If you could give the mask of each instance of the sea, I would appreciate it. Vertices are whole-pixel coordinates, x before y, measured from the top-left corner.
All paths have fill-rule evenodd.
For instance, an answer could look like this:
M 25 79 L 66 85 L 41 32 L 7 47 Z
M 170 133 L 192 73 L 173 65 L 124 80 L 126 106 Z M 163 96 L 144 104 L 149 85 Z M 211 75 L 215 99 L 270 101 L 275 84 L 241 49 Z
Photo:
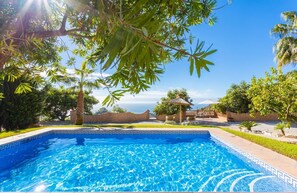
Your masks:
M 148 110 L 152 113 L 154 113 L 153 111 L 154 107 L 158 104 L 150 103 L 123 103 L 121 104 L 117 104 L 118 106 L 127 110 L 127 112 L 130 112 L 138 114 L 145 112 L 147 110 Z M 204 107 L 208 105 L 202 104 L 195 104 L 191 106 L 191 110 L 196 110 Z M 98 111 L 97 110 L 102 107 L 99 106 L 99 107 L 94 108 L 94 111 Z M 105 107 L 109 110 L 111 110 L 113 108 L 111 107 Z

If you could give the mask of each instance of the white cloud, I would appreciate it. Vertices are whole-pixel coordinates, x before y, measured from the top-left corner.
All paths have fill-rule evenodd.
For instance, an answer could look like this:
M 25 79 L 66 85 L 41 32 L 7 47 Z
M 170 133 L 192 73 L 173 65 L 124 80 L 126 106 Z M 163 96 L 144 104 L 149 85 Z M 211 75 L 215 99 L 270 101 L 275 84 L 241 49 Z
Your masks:
M 207 98 L 213 98 L 212 93 L 214 92 L 210 89 L 208 89 L 206 90 L 201 91 L 195 90 L 188 90 L 188 92 L 189 96 L 193 99 L 195 103 L 198 102 L 199 102 Z
M 88 77 L 85 78 L 89 80 L 94 80 L 98 78 L 101 78 L 106 77 L 111 75 L 107 73 L 103 73 L 96 72 L 89 74 Z M 80 76 L 75 74 L 75 70 L 73 69 L 68 68 L 67 67 L 66 72 L 69 76 L 79 78 L 79 77 Z M 47 77 L 46 71 L 44 71 L 40 73 L 40 76 L 45 77 Z
M 131 103 L 138 104 L 150 104 L 155 103 L 161 99 L 159 98 L 166 96 L 166 93 L 168 92 L 158 91 L 145 91 L 147 92 L 143 92 L 136 95 L 126 94 L 116 103 L 121 104 L 127 104 Z M 105 90 L 99 89 L 101 90 L 97 90 L 93 91 L 92 95 L 97 98 L 101 103 L 109 93 Z

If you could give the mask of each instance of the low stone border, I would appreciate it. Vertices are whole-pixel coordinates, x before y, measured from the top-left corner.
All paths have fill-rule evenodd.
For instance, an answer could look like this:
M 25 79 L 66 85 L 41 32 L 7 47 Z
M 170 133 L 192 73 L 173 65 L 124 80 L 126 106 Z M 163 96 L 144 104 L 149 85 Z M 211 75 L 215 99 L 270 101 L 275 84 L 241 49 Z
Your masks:
M 291 185 L 296 188 L 297 188 L 297 179 L 275 168 L 263 161 L 259 159 L 258 159 L 251 155 L 245 152 L 226 142 L 224 142 L 219 138 L 215 136 L 210 136 L 213 138 L 222 146 L 226 148 L 230 149 L 241 155 L 245 158 L 252 161 L 255 164 L 259 166 L 265 170 L 276 176 L 280 179 Z

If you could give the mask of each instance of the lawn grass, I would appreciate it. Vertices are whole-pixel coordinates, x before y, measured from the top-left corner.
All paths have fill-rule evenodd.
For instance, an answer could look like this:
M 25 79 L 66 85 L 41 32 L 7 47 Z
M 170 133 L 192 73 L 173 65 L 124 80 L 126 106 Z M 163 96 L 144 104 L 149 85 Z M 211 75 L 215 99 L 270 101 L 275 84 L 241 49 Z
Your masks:
M 58 126 L 47 126 L 33 127 L 20 130 L 10 131 L 1 131 L 0 134 L 0 139 L 3 138 L 4 138 L 17 135 L 29 132 L 39 130 L 41 129 L 53 127 L 54 128 L 67 128 L 72 127 L 70 128 L 76 127 L 80 127 L 82 126 L 72 125 L 60 125 Z
M 0 139 L 29 132 L 46 128 L 72 128 L 91 127 L 103 127 L 122 128 L 207 128 L 212 127 L 214 126 L 197 125 L 193 126 L 173 125 L 167 125 L 163 124 L 159 123 L 161 124 L 86 124 L 81 126 L 79 125 L 62 125 L 48 126 L 34 127 L 20 130 L 12 131 L 4 131 L 0 132 Z
M 274 151 L 296 160 L 297 160 L 297 145 L 272 139 L 264 137 L 246 133 L 240 131 L 236 131 L 228 128 L 222 128 L 222 130 L 243 138 L 260 145 L 270 149 Z
M 32 127 L 34 128 L 29 128 L 21 130 L 9 131 L 4 131 L 0 132 L 0 139 L 3 138 L 9 137 L 12 136 L 21 134 L 33 131 L 38 130 L 45 128 L 46 127 Z

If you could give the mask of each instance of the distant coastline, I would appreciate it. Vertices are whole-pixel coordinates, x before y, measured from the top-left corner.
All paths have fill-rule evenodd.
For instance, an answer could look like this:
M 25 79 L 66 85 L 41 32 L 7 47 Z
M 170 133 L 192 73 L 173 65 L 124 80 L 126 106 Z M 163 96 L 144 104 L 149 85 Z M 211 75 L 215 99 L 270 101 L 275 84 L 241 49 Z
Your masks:
M 150 112 L 153 112 L 153 110 L 156 104 L 152 103 L 124 103 L 122 104 L 118 104 L 120 107 L 125 109 L 129 112 L 136 113 L 142 113 L 146 111 L 146 110 L 150 110 Z M 192 110 L 196 110 L 203 107 L 207 106 L 208 105 L 195 104 L 192 106 Z M 98 107 L 94 108 L 94 111 L 98 111 L 97 110 L 102 107 Z M 111 110 L 113 108 L 108 107 L 107 109 Z

